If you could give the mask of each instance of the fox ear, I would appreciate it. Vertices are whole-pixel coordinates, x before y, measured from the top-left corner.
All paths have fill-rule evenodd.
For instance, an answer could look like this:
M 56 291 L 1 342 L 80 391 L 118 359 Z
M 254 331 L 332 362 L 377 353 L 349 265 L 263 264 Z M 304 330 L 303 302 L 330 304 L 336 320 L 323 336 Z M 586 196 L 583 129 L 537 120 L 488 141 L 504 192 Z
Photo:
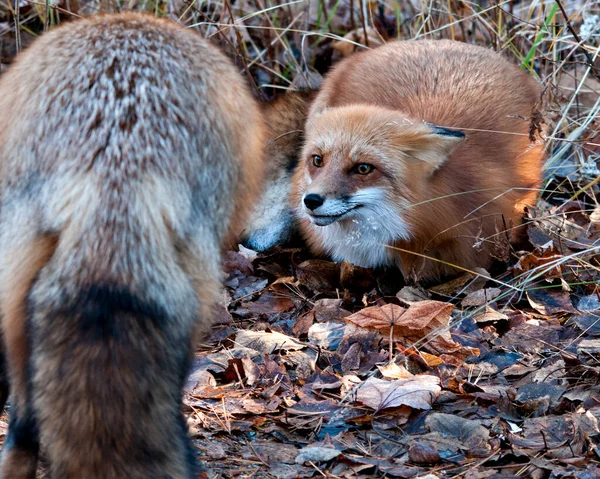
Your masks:
M 455 148 L 465 140 L 466 136 L 464 133 L 458 130 L 452 130 L 434 125 L 426 124 L 426 130 L 422 132 L 417 141 L 413 141 L 409 150 L 412 156 L 427 163 L 430 167 L 430 172 L 432 173 L 443 165 Z
M 429 125 L 433 131 L 436 135 L 447 136 L 456 138 L 461 139 L 465 139 L 466 135 L 461 131 L 457 130 L 453 130 L 434 125 Z

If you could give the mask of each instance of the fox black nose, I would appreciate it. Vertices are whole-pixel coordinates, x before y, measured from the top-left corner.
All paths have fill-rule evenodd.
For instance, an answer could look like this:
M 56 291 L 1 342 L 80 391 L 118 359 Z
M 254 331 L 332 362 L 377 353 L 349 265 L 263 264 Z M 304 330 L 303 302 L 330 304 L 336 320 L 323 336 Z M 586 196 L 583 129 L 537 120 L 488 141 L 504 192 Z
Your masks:
M 305 205 L 308 209 L 313 210 L 324 204 L 325 198 L 320 195 L 311 193 L 311 194 L 306 195 L 303 200 Z

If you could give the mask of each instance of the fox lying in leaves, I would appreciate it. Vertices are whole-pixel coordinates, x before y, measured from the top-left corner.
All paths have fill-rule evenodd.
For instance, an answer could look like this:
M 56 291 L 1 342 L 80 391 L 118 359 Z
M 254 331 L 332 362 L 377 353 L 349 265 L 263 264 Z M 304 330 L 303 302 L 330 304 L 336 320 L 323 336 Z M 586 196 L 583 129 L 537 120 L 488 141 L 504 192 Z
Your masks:
M 433 279 L 455 273 L 462 268 L 487 267 L 491 261 L 491 253 L 498 237 L 517 240 L 525 206 L 534 204 L 541 184 L 544 146 L 541 140 L 531 142 L 530 120 L 540 99 L 540 88 L 535 80 L 498 55 L 481 47 L 450 41 L 401 41 L 391 43 L 350 57 L 339 63 L 327 77 L 309 112 L 305 128 L 305 144 L 293 178 L 292 203 L 295 207 L 302 234 L 314 252 L 365 267 L 393 265 L 400 268 L 406 278 Z

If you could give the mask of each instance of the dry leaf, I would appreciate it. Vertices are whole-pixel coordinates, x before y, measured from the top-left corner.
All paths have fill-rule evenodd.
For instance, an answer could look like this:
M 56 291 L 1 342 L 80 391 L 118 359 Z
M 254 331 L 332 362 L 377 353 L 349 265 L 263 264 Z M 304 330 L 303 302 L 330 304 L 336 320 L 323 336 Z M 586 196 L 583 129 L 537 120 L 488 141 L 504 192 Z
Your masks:
M 404 379 L 409 378 L 415 376 L 410 373 L 407 369 L 402 366 L 392 363 L 384 366 L 376 365 L 384 377 L 391 379 Z
M 488 288 L 486 289 L 482 289 L 468 294 L 461 302 L 463 307 L 472 306 L 482 306 L 492 301 L 501 294 L 501 290 L 497 288 Z
M 242 308 L 245 308 L 250 312 L 254 314 L 272 314 L 289 310 L 295 306 L 293 301 L 288 297 L 281 296 L 270 291 L 267 291 L 261 295 L 257 302 L 245 302 L 241 304 Z
M 323 348 L 328 349 L 333 351 L 337 349 L 344 335 L 345 327 L 345 323 L 333 322 L 328 322 L 324 323 L 316 323 L 312 325 L 308 331 L 308 338 L 311 343 Z
M 441 458 L 438 452 L 432 445 L 415 442 L 410 445 L 408 452 L 408 456 L 411 462 L 417 464 L 435 464 L 441 461 Z
M 298 464 L 302 464 L 306 462 L 325 462 L 330 460 L 340 455 L 341 451 L 333 448 L 327 447 L 315 446 L 309 446 L 302 449 L 298 455 L 296 456 L 295 461 Z
M 566 312 L 575 313 L 576 311 L 572 304 L 570 296 L 568 292 L 552 289 L 539 289 L 535 290 L 527 291 L 527 297 L 531 306 L 543 315 L 547 316 Z
M 255 251 L 251 249 L 247 248 L 240 244 L 239 243 L 238 247 L 240 255 L 244 257 L 251 263 L 258 257 L 258 253 Z
M 241 455 L 244 459 L 253 460 L 260 459 L 258 460 L 266 462 L 269 464 L 275 464 L 279 463 L 288 464 L 293 464 L 298 453 L 298 449 L 294 445 L 275 442 L 259 441 L 261 442 L 253 441 L 248 445 L 242 448 L 241 451 Z
M 376 329 L 384 333 L 389 332 L 392 325 L 396 325 L 402 315 L 406 310 L 405 308 L 392 304 L 388 304 L 382 307 L 377 306 L 365 308 L 362 310 L 347 317 L 346 321 L 353 323 L 363 328 Z
M 465 450 L 476 449 L 490 450 L 489 441 L 490 438 L 488 429 L 482 425 L 480 421 L 470 420 L 455 415 L 431 412 L 425 419 L 425 424 L 432 433 L 436 433 L 443 437 L 446 441 L 454 443 L 457 448 Z
M 424 348 L 435 354 L 451 354 L 463 359 L 471 355 L 480 353 L 477 349 L 464 347 L 453 341 L 448 329 L 453 305 L 443 302 L 428 300 L 413 303 L 407 308 L 392 304 L 387 304 L 381 307 L 377 306 L 366 308 L 348 317 L 346 321 L 367 329 L 375 329 L 381 332 L 384 336 L 388 336 L 392 330 L 393 339 L 404 345 L 409 345 L 422 343 Z
M 240 346 L 264 353 L 269 354 L 276 350 L 297 350 L 306 347 L 294 339 L 279 332 L 249 331 L 241 330 L 236 335 L 236 343 Z
M 315 318 L 318 322 L 341 320 L 350 315 L 350 312 L 342 308 L 342 299 L 320 299 L 315 301 L 313 310 Z
M 430 299 L 427 295 L 426 291 L 418 287 L 412 286 L 404 286 L 395 296 L 403 303 L 408 305 L 412 303 Z
M 441 358 L 435 355 L 424 352 L 420 352 L 420 355 L 422 359 L 426 362 L 427 366 L 433 368 L 438 366 L 444 362 Z
M 359 292 L 366 292 L 372 289 L 375 285 L 375 279 L 371 269 L 363 268 L 344 261 L 340 263 L 340 283 L 342 288 L 352 291 Z
M 333 262 L 321 260 L 308 260 L 297 266 L 296 273 L 299 281 L 308 288 L 316 292 L 335 291 L 339 286 L 340 269 L 338 264 Z
M 416 409 L 429 410 L 441 391 L 439 378 L 428 375 L 420 375 L 407 379 L 399 379 L 392 381 L 388 381 L 371 377 L 359 386 L 356 397 L 358 401 L 375 410 L 402 406 L 404 405 Z
M 473 320 L 478 323 L 482 323 L 500 321 L 507 321 L 509 317 L 505 314 L 501 313 L 490 307 L 486 306 L 484 311 L 481 311 L 473 315 Z

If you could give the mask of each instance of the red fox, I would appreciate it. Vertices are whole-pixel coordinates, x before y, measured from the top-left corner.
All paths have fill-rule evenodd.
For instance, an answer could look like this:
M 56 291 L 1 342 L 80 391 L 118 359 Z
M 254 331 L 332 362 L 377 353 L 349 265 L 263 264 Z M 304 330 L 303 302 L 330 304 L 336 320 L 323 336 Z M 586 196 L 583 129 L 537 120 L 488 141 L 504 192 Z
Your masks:
M 91 17 L 52 30 L 31 45 L 0 79 L 0 208 L 0 303 L 2 333 L 10 382 L 10 421 L 0 467 L 2 479 L 35 478 L 39 444 L 43 443 L 52 479 L 196 479 L 196 462 L 180 407 L 182 387 L 192 358 L 195 334 L 210 324 L 210 312 L 220 285 L 220 247 L 237 233 L 260 187 L 263 165 L 264 128 L 261 113 L 246 84 L 230 61 L 220 51 L 191 31 L 165 20 L 132 13 Z
M 308 116 L 302 158 L 294 176 L 293 198 L 304 236 L 314 251 L 367 267 L 398 265 L 406 278 L 433 279 L 457 272 L 453 265 L 468 269 L 488 266 L 495 241 L 520 223 L 525 205 L 534 203 L 540 186 L 544 153 L 542 141 L 530 141 L 530 120 L 540 98 L 540 89 L 536 81 L 496 54 L 481 47 L 450 41 L 398 41 L 349 57 L 338 64 L 326 78 Z

